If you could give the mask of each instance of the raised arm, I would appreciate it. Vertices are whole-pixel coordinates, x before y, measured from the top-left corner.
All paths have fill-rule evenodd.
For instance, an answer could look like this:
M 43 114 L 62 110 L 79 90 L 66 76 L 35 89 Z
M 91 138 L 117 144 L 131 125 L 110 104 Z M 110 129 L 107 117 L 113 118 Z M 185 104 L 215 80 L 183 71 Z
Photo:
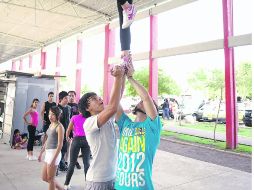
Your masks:
M 118 65 L 117 64 L 111 72 L 111 75 L 115 77 L 114 81 L 109 102 L 109 103 L 105 109 L 100 113 L 99 113 L 97 121 L 98 127 L 100 127 L 108 121 L 117 111 L 120 100 L 121 92 L 121 88 L 124 72 L 123 68 L 120 66 Z
M 116 115 L 115 120 L 118 121 L 119 120 L 121 116 L 124 111 L 120 103 L 119 104 Z M 123 77 L 121 89 L 121 92 L 120 101 L 124 92 L 125 87 L 126 75 L 123 76 Z
M 140 96 L 142 101 L 143 101 L 144 108 L 147 115 L 148 116 L 153 120 L 157 117 L 158 113 L 156 108 L 151 97 L 146 89 L 137 81 L 133 78 L 134 68 L 132 63 L 128 64 L 127 63 L 128 73 L 127 71 L 127 76 L 128 80 L 133 87 L 136 91 L 139 96 Z
M 31 125 L 31 123 L 27 121 L 26 116 L 27 116 L 32 112 L 32 108 L 28 108 L 30 109 L 23 115 L 23 119 L 25 123 L 25 124 L 30 125 Z

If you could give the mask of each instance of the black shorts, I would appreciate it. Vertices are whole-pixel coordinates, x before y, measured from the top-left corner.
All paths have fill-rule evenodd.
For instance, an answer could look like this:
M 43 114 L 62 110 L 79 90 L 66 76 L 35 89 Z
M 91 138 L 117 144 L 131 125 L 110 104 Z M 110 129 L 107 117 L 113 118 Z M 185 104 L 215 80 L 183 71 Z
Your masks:
M 45 134 L 48 129 L 50 125 L 51 124 L 47 124 L 43 125 L 43 131 Z

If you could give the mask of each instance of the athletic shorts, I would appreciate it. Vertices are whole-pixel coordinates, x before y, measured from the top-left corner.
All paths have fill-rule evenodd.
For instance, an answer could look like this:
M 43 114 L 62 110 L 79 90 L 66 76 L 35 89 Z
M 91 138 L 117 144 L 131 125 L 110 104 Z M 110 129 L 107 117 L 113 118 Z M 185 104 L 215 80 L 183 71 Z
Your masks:
M 56 149 L 47 149 L 45 150 L 46 152 L 44 161 L 48 164 L 52 164 L 51 163 L 56 151 Z M 55 163 L 56 166 L 58 166 L 60 162 L 61 158 L 61 152 L 60 152 L 57 157 Z
M 114 180 L 110 180 L 112 181 L 102 182 L 98 182 L 86 181 L 85 188 L 85 190 L 114 190 Z

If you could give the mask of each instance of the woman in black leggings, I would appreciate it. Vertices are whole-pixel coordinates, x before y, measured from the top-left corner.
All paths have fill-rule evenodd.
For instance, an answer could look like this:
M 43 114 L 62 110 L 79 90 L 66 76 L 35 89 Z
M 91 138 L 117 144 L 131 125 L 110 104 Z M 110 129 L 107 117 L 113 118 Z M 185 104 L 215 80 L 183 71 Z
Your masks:
M 28 126 L 27 127 L 29 135 L 28 143 L 27 148 L 27 157 L 29 161 L 37 160 L 37 156 L 36 158 L 33 154 L 33 148 L 35 137 L 36 128 L 38 124 L 39 115 L 37 109 L 37 108 L 39 101 L 37 98 L 34 98 L 32 104 L 26 113 L 25 113 L 23 117 L 24 121 Z M 27 116 L 30 115 L 30 121 L 27 121 L 26 116 Z
M 136 10 L 133 4 L 132 5 L 132 0 L 127 0 L 129 1 L 123 0 L 117 0 L 117 4 L 119 16 L 120 30 L 120 37 L 121 49 L 122 53 L 121 57 L 123 60 L 123 64 L 126 64 L 129 60 L 131 58 L 130 49 L 131 39 L 130 26 L 134 20 L 135 14 L 136 14 Z
M 64 185 L 64 189 L 70 189 L 70 181 L 74 171 L 80 149 L 82 153 L 83 162 L 84 166 L 84 171 L 85 177 L 89 167 L 90 155 L 90 148 L 86 139 L 85 132 L 83 126 L 84 123 L 86 119 L 82 114 L 78 114 L 80 115 L 76 115 L 72 116 L 70 123 L 66 132 L 66 138 L 70 143 L 71 139 L 70 140 L 69 136 L 72 130 L 73 132 L 73 137 L 71 145 L 70 154 L 70 162 L 66 176 L 65 182 Z

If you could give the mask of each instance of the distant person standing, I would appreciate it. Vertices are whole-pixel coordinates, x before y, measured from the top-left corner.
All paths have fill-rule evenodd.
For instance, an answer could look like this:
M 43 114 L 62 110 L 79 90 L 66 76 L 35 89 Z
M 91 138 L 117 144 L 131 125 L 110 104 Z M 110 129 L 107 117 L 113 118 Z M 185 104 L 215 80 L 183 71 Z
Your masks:
M 60 117 L 60 121 L 64 128 L 64 136 L 62 149 L 61 151 L 62 155 L 61 160 L 59 166 L 59 170 L 62 171 L 67 171 L 67 164 L 65 162 L 65 155 L 67 151 L 67 142 L 65 137 L 66 131 L 68 127 L 70 120 L 70 110 L 68 105 L 68 93 L 65 91 L 61 91 L 59 94 L 59 102 L 58 106 L 62 112 L 61 116 Z
M 165 97 L 164 102 L 162 106 L 163 112 L 163 119 L 167 118 L 169 121 L 170 117 L 170 113 L 169 115 L 170 112 L 168 99 L 166 98 Z
M 180 114 L 179 115 L 180 112 L 178 104 L 176 100 L 173 101 L 172 110 L 174 117 L 175 122 L 177 122 L 179 120 Z
M 68 94 L 68 106 L 70 106 L 70 118 L 75 115 L 79 115 L 78 106 L 78 104 L 76 102 L 76 92 L 74 91 L 69 91 Z M 69 156 L 70 148 L 69 149 L 70 145 L 70 143 L 72 143 L 67 141 L 67 149 L 66 160 Z M 81 169 L 81 167 L 79 163 L 78 162 L 77 160 L 76 164 L 75 164 L 77 169 Z M 68 137 L 73 138 L 73 133 L 71 129 Z
M 50 124 L 49 115 L 49 111 L 51 107 L 56 106 L 56 104 L 53 100 L 54 96 L 54 93 L 53 92 L 49 92 L 48 95 L 48 100 L 42 104 L 41 112 L 41 116 L 43 123 L 43 129 L 44 137 L 42 143 L 43 144 L 44 144 L 46 139 L 45 140 L 45 136 L 47 129 L 48 129 Z
M 76 92 L 74 91 L 69 91 L 68 94 L 68 105 L 69 105 L 71 109 L 71 113 L 70 118 L 74 115 L 78 115 L 79 113 L 78 108 L 78 104 L 76 102 Z
M 39 101 L 37 98 L 34 98 L 32 102 L 32 104 L 28 110 L 23 116 L 24 122 L 28 125 L 27 127 L 29 135 L 28 143 L 27 148 L 27 157 L 29 161 L 37 160 L 37 157 L 33 155 L 33 148 L 35 137 L 36 128 L 38 124 L 39 115 L 37 109 L 37 108 Z M 27 121 L 26 116 L 30 115 L 30 121 Z

